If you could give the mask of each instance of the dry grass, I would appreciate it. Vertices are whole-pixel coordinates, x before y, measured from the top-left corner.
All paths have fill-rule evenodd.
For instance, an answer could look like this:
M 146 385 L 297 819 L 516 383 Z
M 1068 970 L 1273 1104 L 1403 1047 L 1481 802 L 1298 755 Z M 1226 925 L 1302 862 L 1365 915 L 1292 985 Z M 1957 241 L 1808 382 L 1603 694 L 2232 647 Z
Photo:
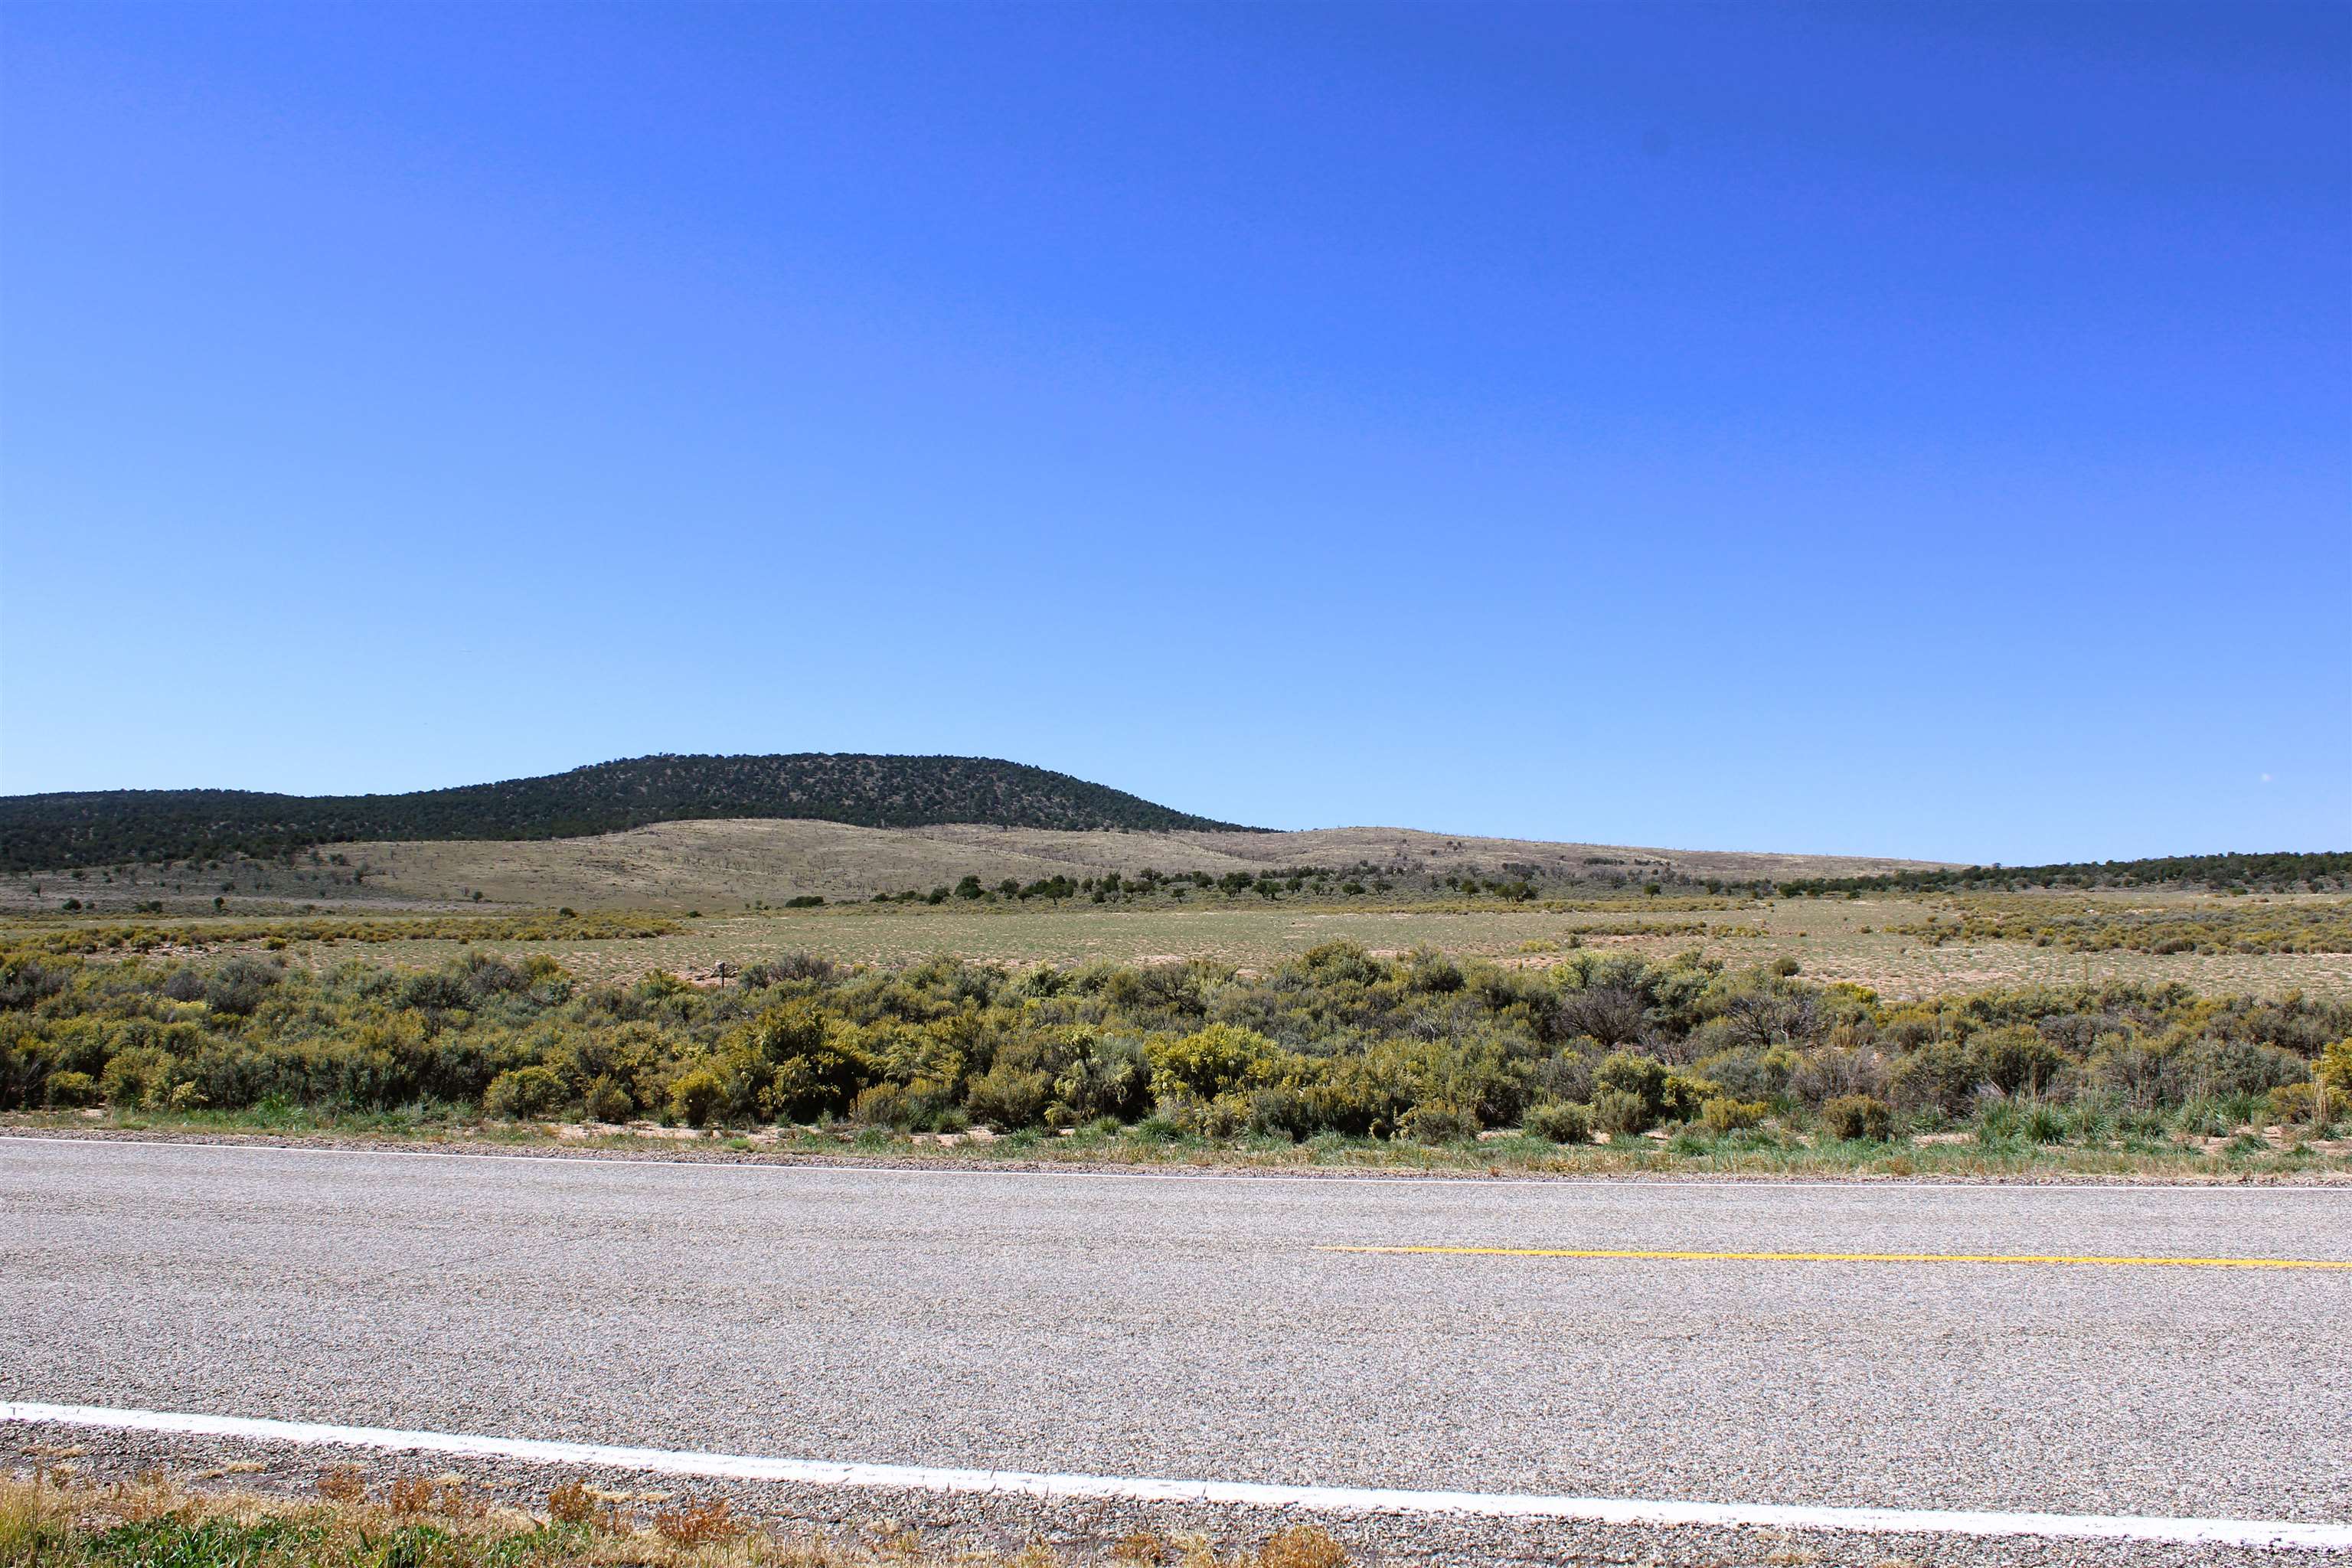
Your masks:
M 478 889 L 491 901 L 549 907 L 731 910 L 804 894 L 849 899 L 948 884 L 971 872 L 990 883 L 1156 870 L 1218 874 L 1303 865 L 1339 868 L 1368 863 L 1415 875 L 1505 875 L 1507 868 L 1534 868 L 1549 879 L 1622 873 L 1633 877 L 1738 879 L 1855 876 L 1927 865 L 1923 862 L 1817 856 L 1675 850 L 1453 836 L 1378 826 L 1274 834 L 1069 832 L 959 825 L 908 829 L 879 829 L 808 821 L 746 819 L 671 823 L 589 838 L 515 842 L 357 843 L 332 847 L 354 866 L 369 866 L 373 894 L 431 902 L 461 899 Z
M 1189 906 L 875 905 L 738 914 L 681 921 L 672 935 L 521 942 L 497 938 L 375 941 L 365 945 L 301 939 L 299 921 L 277 927 L 291 934 L 252 941 L 257 922 L 175 921 L 162 927 L 172 956 L 201 949 L 215 953 L 281 943 L 288 961 L 321 966 L 355 956 L 389 964 L 436 967 L 468 952 L 493 952 L 517 962 L 541 953 L 584 979 L 631 980 L 656 969 L 698 978 L 798 952 L 891 967 L 943 954 L 1004 965 L 1147 964 L 1198 957 L 1262 973 L 1327 941 L 1349 941 L 1383 954 L 1425 946 L 1520 967 L 1547 967 L 1578 946 L 1625 952 L 1657 960 L 1695 947 L 1738 968 L 1791 958 L 1811 979 L 1862 984 L 1895 1000 L 2004 986 L 2112 981 L 2185 984 L 2204 994 L 2352 995 L 2352 952 L 2076 952 L 2060 945 L 1983 938 L 1931 943 L 1904 931 L 1949 910 L 1933 897 L 1758 901 L 1630 898 L 1568 910 L 1509 905 L 1326 906 L 1208 897 Z M 71 929 L 52 921 L 15 934 L 71 947 Z
M 1965 894 L 1948 898 L 1933 919 L 1902 927 L 1902 931 L 1931 943 L 2010 942 L 2080 952 L 2129 951 L 2162 954 L 2179 952 L 2218 953 L 2352 952 L 2352 899 L 2317 895 L 2110 894 L 2106 896 L 2042 894 Z
M 1860 984 L 1898 1000 L 1999 986 L 2110 981 L 2183 984 L 2206 994 L 2352 995 L 2352 953 L 2079 952 L 2019 941 L 1925 942 L 1895 928 L 1921 923 L 1943 907 L 1933 898 L 1759 901 L 1646 900 L 1637 897 L 1559 911 L 1527 906 L 1363 908 L 1212 898 L 1187 907 L 996 905 L 863 906 L 704 918 L 665 938 L 515 945 L 511 957 L 544 953 L 583 977 L 620 981 L 658 969 L 693 976 L 799 952 L 890 967 L 942 954 L 1002 964 L 1147 963 L 1201 957 L 1262 973 L 1327 941 L 1349 941 L 1383 954 L 1432 945 L 1454 954 L 1538 968 L 1558 962 L 1574 945 L 1661 958 L 1695 947 L 1738 967 L 1792 958 L 1809 978 Z M 436 966 L 467 950 L 449 941 L 372 945 L 371 960 Z M 352 952 L 296 943 L 289 958 L 325 963 Z
M 644 1496 L 604 1491 L 576 1479 L 555 1487 L 540 1513 L 489 1502 L 458 1475 L 394 1481 L 379 1499 L 354 1492 L 356 1467 L 332 1467 L 319 1477 L 318 1498 L 300 1500 L 242 1490 L 203 1490 L 155 1472 L 120 1485 L 93 1484 L 64 1469 L 0 1479 L 0 1568 L 108 1568 L 165 1563 L 176 1568 L 376 1568 L 392 1563 L 436 1568 L 1048 1568 L 1062 1561 L 1102 1561 L 1176 1568 L 1345 1568 L 1351 1559 L 1342 1544 L 1318 1527 L 1302 1523 L 1279 1530 L 1254 1549 L 1222 1553 L 1204 1539 L 1141 1533 L 1080 1546 L 1066 1560 L 1036 1544 L 1006 1554 L 928 1542 L 894 1525 L 879 1524 L 847 1540 L 806 1531 L 786 1534 L 738 1515 L 723 1498 L 690 1499 L 646 1511 Z
M 1623 951 L 1656 960 L 1696 947 L 1737 967 L 1791 958 L 1814 980 L 1854 982 L 1896 1000 L 2001 986 L 2111 981 L 2182 984 L 2205 994 L 2352 995 L 2352 952 L 2136 950 L 2076 951 L 2072 937 L 2145 929 L 2340 931 L 2352 920 L 2352 900 L 2338 895 L 2221 896 L 2147 890 L 1768 900 L 1606 893 L 1573 906 L 1356 900 L 1318 905 L 1295 893 L 1274 902 L 1197 889 L 1186 902 L 855 904 L 813 910 L 744 911 L 744 898 L 801 891 L 838 871 L 894 885 L 935 885 L 981 863 L 1023 878 L 1206 858 L 1206 869 L 1236 866 L 1244 847 L 1278 863 L 1343 862 L 1381 849 L 1440 875 L 1469 863 L 1569 864 L 1586 847 L 1358 829 L 1297 835 L 1059 834 L 969 827 L 882 831 L 792 821 L 675 824 L 590 840 L 381 846 L 393 882 L 413 874 L 420 892 L 496 881 L 499 897 L 605 910 L 572 921 L 529 917 L 530 945 L 513 941 L 517 918 L 472 905 L 465 917 L 415 922 L 420 938 L 388 941 L 404 925 L 377 908 L 367 920 L 146 920 L 173 951 L 286 943 L 289 960 L 320 964 L 350 957 L 362 938 L 372 962 L 436 966 L 471 948 L 520 958 L 541 952 L 587 979 L 630 980 L 657 968 L 694 977 L 800 952 L 890 967 L 944 954 L 1012 966 L 1206 959 L 1261 973 L 1326 941 L 1349 941 L 1383 954 L 1425 946 L 1519 966 L 1547 966 L 1576 945 Z M 0 932 L 61 951 L 113 923 L 102 915 L 77 922 L 52 915 Z M 611 936 L 646 921 L 618 913 L 633 901 L 702 911 L 661 936 Z M 312 938 L 340 929 L 340 945 Z
M 2242 993 L 2275 997 L 2298 989 L 2315 995 L 2352 995 L 2352 953 L 2075 952 L 2027 940 L 1961 939 L 1934 944 L 1896 928 L 1925 924 L 1931 914 L 1951 919 L 1952 900 L 1883 898 L 1773 900 L 1763 919 L 1772 936 L 1757 947 L 1769 957 L 1794 956 L 1812 979 L 1864 984 L 1889 997 L 1907 998 L 2001 986 L 2090 983 L 2182 984 L 2210 996 Z M 2045 900 L 2053 910 L 2171 908 L 2189 913 L 2219 902 L 2208 895 L 2132 891 L 2006 896 L 2003 902 L 2015 910 Z M 2277 904 L 2345 902 L 2321 894 L 2275 898 Z

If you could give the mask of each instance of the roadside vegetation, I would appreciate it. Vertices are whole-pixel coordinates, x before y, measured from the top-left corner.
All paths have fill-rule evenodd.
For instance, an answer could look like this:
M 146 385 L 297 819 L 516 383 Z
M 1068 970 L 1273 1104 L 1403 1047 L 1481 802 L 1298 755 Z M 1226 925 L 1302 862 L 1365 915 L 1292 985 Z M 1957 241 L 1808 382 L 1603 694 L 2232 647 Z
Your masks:
M 428 970 L 349 958 L 305 967 L 265 952 L 215 958 L 13 951 L 0 963 L 0 1111 L 129 1124 L 397 1131 L 470 1126 L 734 1134 L 744 1149 L 817 1143 L 901 1151 L 947 1136 L 1007 1154 L 1367 1163 L 1569 1162 L 1624 1170 L 1673 1161 L 1757 1170 L 1906 1160 L 2011 1169 L 2057 1162 L 2126 1170 L 2184 1160 L 2264 1171 L 2340 1166 L 2352 1118 L 2352 1002 L 2306 997 L 2203 996 L 2182 986 L 2117 983 L 1993 989 L 1896 1003 L 1854 984 L 1810 983 L 1792 960 L 1740 969 L 1695 951 L 1661 961 L 1591 949 L 1559 952 L 1546 968 L 1457 960 L 1431 948 L 1389 957 L 1331 942 L 1261 973 L 1202 961 L 1011 970 L 950 958 L 883 968 L 798 954 L 698 984 L 659 971 L 622 984 L 585 981 L 542 954 L 515 960 L 476 951 Z
M 319 1472 L 313 1498 L 299 1500 L 247 1490 L 206 1490 L 152 1473 L 133 1483 L 101 1485 L 78 1479 L 69 1462 L 26 1476 L 0 1477 L 0 1568 L 567 1568 L 627 1564 L 656 1568 L 1050 1568 L 1061 1559 L 1040 1544 L 1004 1553 L 930 1543 L 887 1522 L 837 1537 L 803 1530 L 789 1533 L 736 1513 L 723 1499 L 604 1490 L 583 1479 L 561 1483 L 528 1510 L 454 1475 L 396 1479 L 371 1494 L 357 1466 L 330 1467 Z M 1203 1539 L 1138 1534 L 1084 1546 L 1082 1559 L 1151 1568 L 1343 1568 L 1351 1559 L 1338 1541 L 1313 1525 L 1291 1525 L 1250 1549 L 1221 1552 Z

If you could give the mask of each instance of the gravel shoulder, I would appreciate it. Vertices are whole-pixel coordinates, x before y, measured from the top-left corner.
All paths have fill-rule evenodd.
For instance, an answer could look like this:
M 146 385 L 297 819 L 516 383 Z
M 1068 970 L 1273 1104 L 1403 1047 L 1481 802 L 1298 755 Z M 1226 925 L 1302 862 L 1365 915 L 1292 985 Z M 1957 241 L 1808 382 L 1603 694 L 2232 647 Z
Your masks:
M 1138 1559 L 1122 1546 L 1139 1535 L 1172 1542 L 1198 1537 L 1223 1559 L 1252 1552 L 1277 1531 L 1303 1522 L 1318 1524 L 1348 1550 L 1350 1563 L 1490 1568 L 1580 1568 L 1634 1563 L 1671 1568 L 2257 1568 L 2339 1560 L 2256 1549 L 2019 1538 L 1991 1540 L 1928 1533 L 1622 1526 L 1565 1521 L 1434 1518 L 1328 1510 L 1096 1501 L 697 1480 L 691 1483 L 625 1470 L 398 1456 L 370 1450 L 91 1432 L 60 1426 L 0 1426 L 0 1464 L 26 1470 L 69 1465 L 78 1476 L 101 1483 L 130 1480 L 160 1470 L 192 1487 L 307 1496 L 328 1467 L 350 1467 L 373 1494 L 399 1479 L 463 1479 L 467 1495 L 495 1505 L 538 1511 L 553 1487 L 578 1479 L 654 1509 L 723 1498 L 736 1515 L 782 1533 L 854 1542 L 892 1555 L 906 1552 L 908 1534 L 936 1552 L 1009 1556 L 1038 1544 L 1058 1563 L 1134 1565 Z
M 0 1121 L 0 1138 L 326 1150 L 357 1153 L 420 1154 L 914 1172 L 960 1171 L 1118 1175 L 1264 1176 L 1279 1179 L 1533 1180 L 1612 1184 L 1839 1184 L 1895 1185 L 2158 1186 L 2328 1188 L 2352 1194 L 2352 1168 L 2336 1144 L 2320 1146 L 2330 1163 L 2295 1170 L 2231 1167 L 2216 1162 L 2165 1161 L 2137 1168 L 2106 1169 L 2055 1155 L 2021 1167 L 1953 1157 L 1952 1145 L 1940 1146 L 1943 1162 L 1925 1165 L 1914 1156 L 1899 1165 L 1665 1163 L 1646 1147 L 1636 1159 L 1612 1158 L 1606 1147 L 1561 1152 L 1549 1163 L 1532 1163 L 1501 1152 L 1434 1148 L 1404 1151 L 1372 1163 L 1318 1163 L 1297 1152 L 1274 1158 L 1234 1146 L 1123 1152 L 1110 1159 L 1043 1144 L 867 1145 L 832 1140 L 802 1143 L 669 1136 L 583 1139 L 500 1131 L 486 1136 L 435 1136 L 321 1131 L 284 1131 L 162 1126 L 116 1128 L 47 1118 Z

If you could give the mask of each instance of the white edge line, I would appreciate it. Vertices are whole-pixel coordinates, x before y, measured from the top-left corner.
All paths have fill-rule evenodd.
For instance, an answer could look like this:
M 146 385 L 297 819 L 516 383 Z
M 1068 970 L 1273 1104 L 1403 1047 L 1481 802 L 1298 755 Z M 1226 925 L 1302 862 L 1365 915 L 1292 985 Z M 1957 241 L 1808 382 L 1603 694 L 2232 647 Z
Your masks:
M 112 1146 L 358 1158 L 378 1157 L 688 1169 L 763 1175 L 803 1173 L 878 1175 L 1133 1181 L 1389 1184 L 1472 1187 L 1529 1186 L 1558 1188 L 1601 1185 L 1660 1189 L 1933 1191 L 2126 1197 L 2153 1192 L 2244 1197 L 2305 1195 L 2352 1198 L 2352 1185 L 2304 1183 L 2166 1183 L 1986 1180 L 1977 1182 L 1885 1177 L 1845 1180 L 1660 1176 L 1639 1174 L 1497 1178 L 1465 1169 L 1435 1170 L 1424 1174 L 1387 1174 L 1340 1168 L 1316 1174 L 1282 1172 L 1123 1171 L 1091 1169 L 994 1169 L 978 1166 L 673 1158 L 590 1149 L 566 1153 L 538 1154 L 494 1151 L 302 1146 L 299 1144 L 104 1136 L 59 1136 L 0 1130 L 0 1142 L 87 1147 Z
M 1754 1504 L 1204 1481 L 818 1461 L 30 1402 L 0 1402 L 0 1421 L 522 1460 L 541 1464 L 620 1468 L 714 1479 L 843 1487 L 1296 1509 L 1352 1513 L 1447 1515 L 1570 1521 L 1621 1525 L 1669 1525 L 2074 1539 L 2319 1551 L 2352 1551 L 2352 1523 Z

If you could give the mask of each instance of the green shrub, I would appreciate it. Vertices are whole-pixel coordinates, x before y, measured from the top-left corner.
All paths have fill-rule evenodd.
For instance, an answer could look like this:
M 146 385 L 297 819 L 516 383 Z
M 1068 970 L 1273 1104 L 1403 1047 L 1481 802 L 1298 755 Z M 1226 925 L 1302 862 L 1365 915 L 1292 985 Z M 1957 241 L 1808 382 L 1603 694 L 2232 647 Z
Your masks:
M 1529 1134 L 1559 1144 L 1585 1144 L 1592 1142 L 1593 1116 L 1591 1107 L 1570 1101 L 1549 1101 L 1531 1107 L 1525 1114 L 1522 1129 Z
M 905 1127 L 908 1123 L 908 1095 L 905 1085 L 885 1080 L 860 1090 L 854 1099 L 848 1111 L 848 1120 L 866 1127 Z
M 795 1122 L 812 1122 L 845 1112 L 859 1090 L 879 1076 L 879 1065 L 869 1058 L 857 1030 L 835 1027 L 824 1010 L 809 999 L 797 998 L 766 1011 L 729 1041 L 740 1088 L 750 1088 L 751 1105 L 735 1104 L 738 1114 L 757 1113 Z M 728 1096 L 731 1103 L 743 1099 L 740 1092 Z
M 1254 1109 L 1251 1097 L 1236 1093 L 1218 1096 L 1207 1100 L 1186 1097 L 1172 1098 L 1162 1102 L 1162 1114 L 1170 1118 L 1186 1135 L 1212 1139 L 1230 1138 L 1249 1126 Z
M 1281 1052 L 1273 1041 L 1251 1030 L 1220 1023 L 1181 1038 L 1152 1045 L 1147 1053 L 1152 1067 L 1151 1091 L 1160 1096 L 1193 1096 L 1205 1101 L 1244 1087 L 1269 1081 Z
M 177 1063 L 168 1052 L 155 1047 L 134 1047 L 119 1051 L 108 1062 L 99 1079 L 100 1089 L 108 1102 L 118 1109 L 159 1108 L 169 1104 L 176 1076 Z
M 48 1074 L 46 1080 L 46 1099 L 50 1106 L 61 1108 L 80 1108 L 94 1104 L 100 1098 L 98 1083 L 87 1073 L 70 1070 L 59 1070 Z
M 1796 1052 L 1781 1046 L 1766 1050 L 1730 1049 L 1706 1056 L 1692 1069 L 1720 1087 L 1723 1098 L 1768 1101 L 1789 1091 L 1792 1077 L 1803 1060 Z
M 2315 1069 L 2316 1079 L 2327 1088 L 2332 1097 L 2340 1096 L 2352 1100 L 2352 1037 L 2327 1046 L 2321 1053 Z
M 716 1073 L 707 1068 L 696 1068 L 680 1075 L 672 1085 L 668 1103 L 672 1118 L 688 1126 L 698 1128 L 705 1126 L 724 1103 L 726 1097 L 725 1087 Z
M 1320 1060 L 1315 1076 L 1297 1089 L 1303 1118 L 1314 1131 L 1337 1132 L 1351 1136 L 1387 1136 L 1419 1097 L 1420 1077 L 1412 1052 L 1391 1042 L 1360 1053 Z
M 1969 1110 L 1983 1078 L 1980 1059 L 1963 1044 L 1950 1041 L 1933 1041 L 1922 1044 L 1897 1063 L 1891 1076 L 1890 1091 L 1895 1102 L 1908 1109 L 1934 1109 L 1948 1116 L 1960 1116 Z
M 1620 1052 L 1609 1056 L 1594 1073 L 1596 1118 L 1608 1131 L 1640 1132 L 1666 1121 L 1685 1121 L 1697 1117 L 1706 1100 L 1722 1094 L 1722 1086 L 1705 1079 L 1669 1071 L 1664 1064 L 1652 1058 Z M 1640 1112 L 1628 1111 L 1619 1099 L 1640 1101 Z M 1605 1102 L 1613 1108 L 1602 1113 L 1600 1109 Z
M 2304 1082 L 2280 1086 L 2270 1090 L 2268 1096 L 2270 1112 L 2280 1123 L 2292 1124 L 2315 1120 L 2321 1091 L 2316 1082 Z
M 1295 1142 L 1302 1141 L 1320 1129 L 1315 1110 L 1297 1084 L 1286 1084 L 1255 1089 L 1244 1097 L 1248 1107 L 1246 1124 L 1251 1131 L 1261 1135 L 1287 1137 Z
M 592 1120 L 607 1122 L 625 1122 L 635 1114 L 636 1107 L 626 1089 L 614 1076 L 599 1075 L 590 1085 L 583 1098 L 585 1113 Z
M 1592 1123 L 1596 1129 L 1615 1138 L 1643 1134 L 1657 1123 L 1658 1112 L 1638 1093 L 1621 1089 L 1604 1089 L 1598 1091 L 1592 1103 Z
M 1430 1100 L 1412 1107 L 1400 1119 L 1396 1136 L 1401 1140 L 1431 1144 L 1467 1142 L 1476 1138 L 1481 1125 L 1475 1110 L 1442 1100 Z
M 1611 1054 L 1595 1072 L 1594 1082 L 1598 1092 L 1615 1092 L 1637 1098 L 1646 1110 L 1643 1126 L 1630 1131 L 1644 1131 L 1663 1118 L 1665 1113 L 1669 1072 L 1664 1064 L 1652 1058 L 1622 1052 Z
M 2032 1026 L 2013 1026 L 1979 1033 L 1969 1039 L 1969 1049 L 1976 1061 L 1979 1079 L 1994 1085 L 2007 1094 L 2037 1093 L 2050 1088 L 2069 1062 L 2066 1055 Z
M 1075 1026 L 1055 1042 L 1050 1059 L 1057 1065 L 1052 1093 L 1072 1125 L 1109 1117 L 1122 1121 L 1146 1114 L 1151 1104 L 1151 1070 L 1141 1047 L 1133 1040 L 1104 1037 L 1091 1026 Z
M 533 1119 L 549 1115 L 569 1098 L 562 1077 L 548 1067 L 532 1065 L 500 1073 L 491 1081 L 484 1096 L 483 1105 L 486 1114 L 509 1120 Z
M 1661 1108 L 1663 1120 L 1680 1121 L 1693 1121 L 1702 1114 L 1705 1104 L 1710 1100 L 1725 1097 L 1725 1089 L 1718 1083 L 1681 1073 L 1670 1073 L 1664 1085 Z
M 965 1104 L 971 1117 L 1007 1131 L 1035 1126 L 1042 1120 L 1052 1093 L 1052 1079 L 1043 1071 L 1000 1061 L 987 1073 L 972 1081 L 966 1094 Z
M 1821 1125 L 1832 1137 L 1843 1141 L 1885 1142 L 1892 1131 L 1892 1110 L 1886 1103 L 1870 1096 L 1852 1095 L 1832 1099 L 1822 1107 Z
M 1752 1128 L 1760 1124 L 1770 1108 L 1763 1101 L 1743 1101 L 1719 1095 L 1707 1099 L 1703 1104 L 1699 1119 L 1710 1132 L 1719 1135 Z
M 211 973 L 205 990 L 205 1002 L 215 1013 L 241 1017 L 254 1013 L 270 990 L 283 980 L 286 972 L 280 964 L 239 955 L 223 963 Z

